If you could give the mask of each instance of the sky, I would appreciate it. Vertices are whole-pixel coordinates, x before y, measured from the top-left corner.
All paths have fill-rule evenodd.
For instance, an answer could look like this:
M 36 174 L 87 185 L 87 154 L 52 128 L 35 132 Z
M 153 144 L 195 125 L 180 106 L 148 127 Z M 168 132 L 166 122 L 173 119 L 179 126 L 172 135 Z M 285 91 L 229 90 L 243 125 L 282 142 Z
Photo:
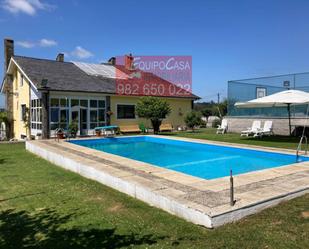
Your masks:
M 134 0 L 105 1 L 101 0 L 80 1 L 76 0 L 57 1 L 47 0 L 0 0 L 0 38 L 11 37 L 15 42 L 15 54 L 34 57 L 54 59 L 59 52 L 64 52 L 66 61 L 82 61 L 98 63 L 107 60 L 111 57 L 127 54 L 151 56 L 171 55 L 192 56 L 192 77 L 193 92 L 205 101 L 216 100 L 219 92 L 222 100 L 227 95 L 227 80 L 309 71 L 309 0 L 260 0 L 256 1 L 246 0 L 204 0 L 199 1 L 163 0 L 150 1 Z M 1 41 L 0 56 L 0 78 L 3 79 L 3 41 Z

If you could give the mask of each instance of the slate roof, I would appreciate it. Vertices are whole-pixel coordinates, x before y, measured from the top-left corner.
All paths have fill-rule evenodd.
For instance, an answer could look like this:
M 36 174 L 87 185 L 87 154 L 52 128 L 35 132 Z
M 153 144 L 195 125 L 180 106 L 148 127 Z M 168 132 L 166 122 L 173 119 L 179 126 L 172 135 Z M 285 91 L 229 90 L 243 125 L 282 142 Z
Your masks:
M 78 91 L 87 92 L 110 93 L 115 93 L 115 80 L 93 76 L 87 74 L 72 63 L 70 62 L 60 62 L 51 60 L 34 58 L 19 56 L 12 57 L 39 90 L 41 86 L 42 79 L 48 79 L 48 86 L 50 90 L 61 91 Z
M 37 89 L 42 89 L 41 85 L 42 79 L 48 79 L 47 87 L 51 90 L 58 91 L 90 92 L 112 94 L 116 94 L 116 80 L 111 78 L 107 78 L 100 76 L 89 75 L 71 62 L 59 62 L 54 60 L 42 59 L 20 56 L 14 56 L 13 58 L 16 62 L 30 79 Z M 152 74 L 152 77 L 155 82 L 162 82 L 165 84 L 172 84 L 163 79 Z M 177 96 L 196 99 L 200 97 L 190 93 L 183 96 Z M 144 75 L 148 74 L 148 80 L 149 78 L 149 73 L 142 72 Z M 125 67 L 121 67 L 121 70 L 125 71 Z

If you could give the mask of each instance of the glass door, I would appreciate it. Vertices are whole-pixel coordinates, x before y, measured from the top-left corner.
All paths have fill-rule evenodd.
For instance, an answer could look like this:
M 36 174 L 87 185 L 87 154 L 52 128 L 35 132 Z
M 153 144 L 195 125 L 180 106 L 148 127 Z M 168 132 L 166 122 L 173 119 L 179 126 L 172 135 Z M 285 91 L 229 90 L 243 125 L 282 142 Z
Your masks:
M 87 122 L 87 108 L 85 108 L 81 107 L 80 112 L 80 135 L 87 135 L 88 131 Z
M 72 108 L 71 115 L 71 122 L 74 123 L 78 124 L 78 131 L 80 131 L 80 117 L 79 119 L 80 115 L 80 110 L 75 108 L 73 110 Z

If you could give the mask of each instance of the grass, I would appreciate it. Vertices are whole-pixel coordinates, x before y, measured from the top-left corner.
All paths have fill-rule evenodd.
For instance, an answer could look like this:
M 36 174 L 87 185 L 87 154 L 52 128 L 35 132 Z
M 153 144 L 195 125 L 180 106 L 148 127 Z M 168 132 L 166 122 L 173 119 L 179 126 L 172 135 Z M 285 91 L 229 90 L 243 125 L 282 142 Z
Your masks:
M 190 131 L 180 132 L 162 132 L 161 135 L 167 135 L 184 137 L 201 139 L 205 139 L 215 141 L 244 144 L 271 147 L 291 149 L 296 149 L 299 142 L 300 138 L 296 137 L 284 136 L 265 136 L 261 138 L 245 137 L 240 137 L 240 135 L 236 133 L 228 133 L 223 135 L 221 134 L 216 134 L 216 128 L 202 128 L 194 132 Z
M 27 152 L 24 148 L 24 144 L 0 144 L 0 248 L 11 249 L 25 248 L 64 249 L 123 248 L 278 248 L 309 248 L 309 219 L 302 216 L 302 212 L 309 211 L 309 195 L 298 198 L 269 209 L 235 223 L 211 230 L 192 224 L 107 187 L 60 168 Z

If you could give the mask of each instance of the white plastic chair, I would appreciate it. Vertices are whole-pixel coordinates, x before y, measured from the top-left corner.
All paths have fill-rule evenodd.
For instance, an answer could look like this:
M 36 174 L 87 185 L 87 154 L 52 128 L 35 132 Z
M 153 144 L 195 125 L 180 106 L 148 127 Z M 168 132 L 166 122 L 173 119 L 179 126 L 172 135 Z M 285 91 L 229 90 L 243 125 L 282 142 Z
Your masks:
M 252 124 L 252 125 L 251 129 L 250 126 L 247 130 L 241 131 L 241 136 L 246 136 L 253 135 L 260 131 L 261 129 L 261 121 L 259 120 L 254 120 Z
M 215 133 L 219 134 L 223 134 L 227 132 L 228 126 L 227 119 L 223 119 L 221 123 L 221 125 L 218 125 L 217 130 L 217 132 Z
M 273 122 L 268 120 L 264 122 L 264 127 L 254 134 L 254 137 L 261 137 L 265 135 L 269 135 L 267 136 L 273 135 Z

